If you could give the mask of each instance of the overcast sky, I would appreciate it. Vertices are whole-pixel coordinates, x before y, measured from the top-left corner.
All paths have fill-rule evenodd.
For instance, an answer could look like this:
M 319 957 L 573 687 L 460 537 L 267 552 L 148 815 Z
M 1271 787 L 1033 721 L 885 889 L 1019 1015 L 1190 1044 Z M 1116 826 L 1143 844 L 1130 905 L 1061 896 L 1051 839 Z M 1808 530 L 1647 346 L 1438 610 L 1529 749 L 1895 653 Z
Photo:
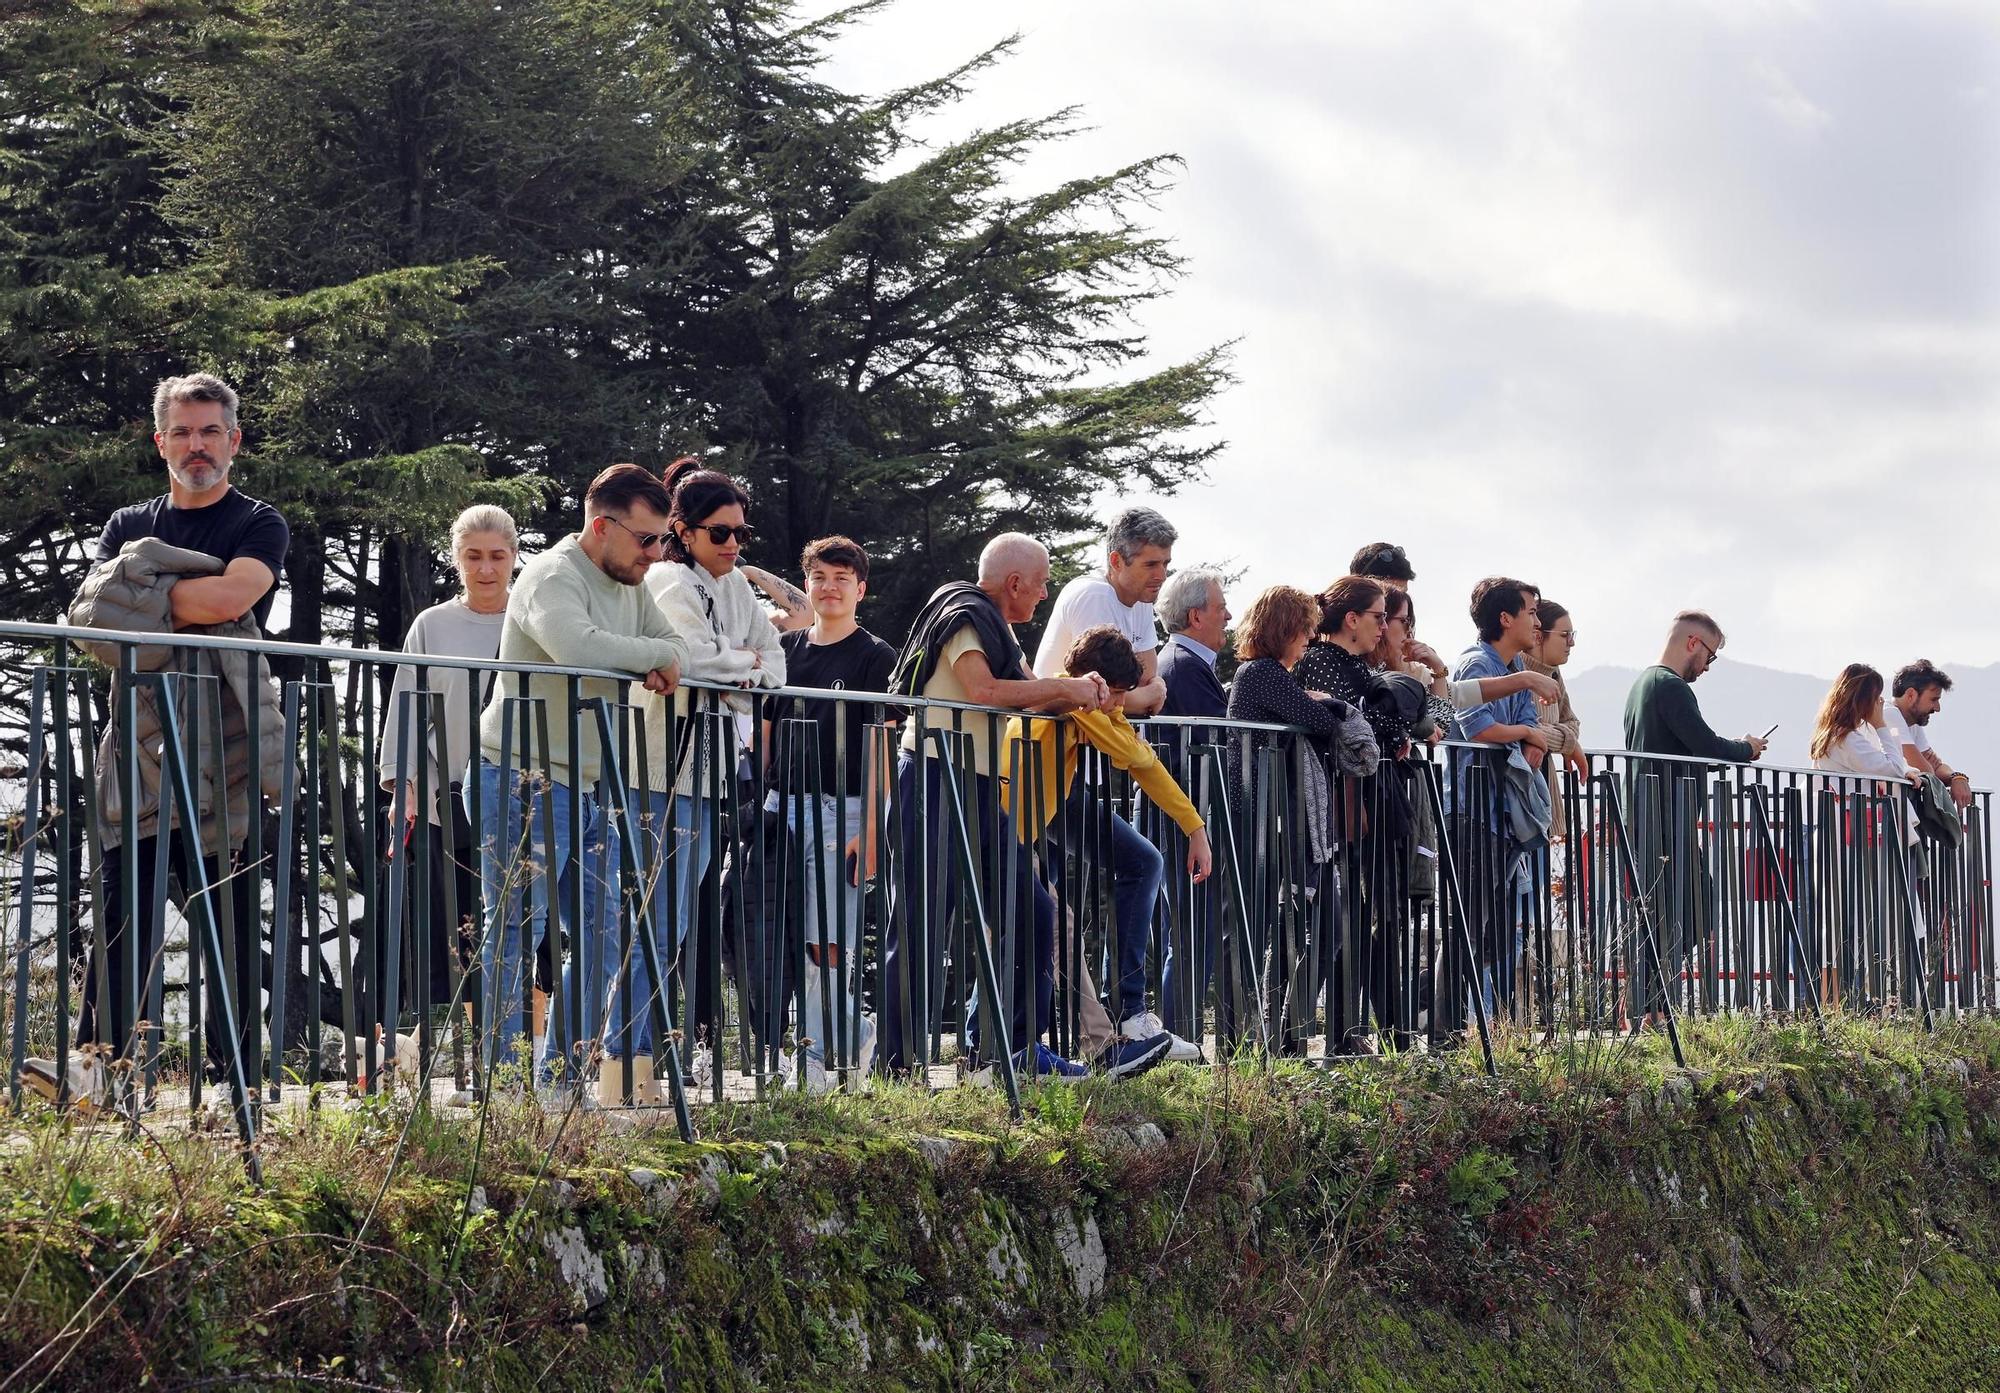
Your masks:
M 1254 3 L 904 0 L 841 39 L 829 79 L 868 92 L 934 75 L 1018 27 L 1022 45 L 935 134 L 1080 103 L 1093 130 L 1023 171 L 1032 186 L 1163 151 L 1186 158 L 1185 175 L 1152 219 L 1191 258 L 1190 276 L 1143 321 L 1164 361 L 1236 337 L 1238 384 L 1215 404 L 1215 433 L 1229 442 L 1209 485 L 1156 501 L 1183 530 L 1176 561 L 1225 560 L 1248 569 L 1241 594 L 1281 581 L 1319 589 L 1362 541 L 1396 539 L 1413 553 L 1422 633 L 1449 655 L 1470 636 L 1464 601 L 1478 576 L 1501 571 L 1537 582 L 1576 613 L 1579 666 L 1651 661 L 1674 608 L 1712 608 L 1739 660 L 1823 674 L 1856 657 L 1892 665 L 1918 650 L 1948 663 L 2000 660 L 2000 574 L 1994 529 L 2000 506 L 2000 4 L 1988 3 Z

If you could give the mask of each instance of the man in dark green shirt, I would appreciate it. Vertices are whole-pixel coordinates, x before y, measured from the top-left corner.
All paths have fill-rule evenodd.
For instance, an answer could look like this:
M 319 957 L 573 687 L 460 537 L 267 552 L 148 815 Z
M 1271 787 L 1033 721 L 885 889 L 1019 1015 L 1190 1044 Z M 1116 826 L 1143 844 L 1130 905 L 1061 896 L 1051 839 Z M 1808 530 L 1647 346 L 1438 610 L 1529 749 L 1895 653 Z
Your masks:
M 1735 741 L 1718 736 L 1704 720 L 1690 686 L 1713 664 L 1726 639 L 1714 620 L 1701 610 L 1678 613 L 1660 663 L 1643 670 L 1632 686 L 1624 713 L 1625 748 L 1635 752 L 1742 762 L 1758 760 L 1766 748 L 1766 740 L 1752 735 Z
M 1624 810 L 1637 866 L 1659 869 L 1646 889 L 1658 935 L 1658 968 L 1642 963 L 1633 985 L 1634 1011 L 1653 1024 L 1665 1005 L 1664 996 L 1692 962 L 1696 945 L 1712 941 L 1710 879 L 1701 855 L 1701 815 L 1709 794 L 1707 773 L 1700 766 L 1634 758 L 1626 769 Z M 1766 741 L 1755 736 L 1733 741 L 1717 735 L 1702 716 L 1690 685 L 1711 667 L 1726 639 L 1714 620 L 1700 610 L 1678 613 L 1661 660 L 1638 675 L 1629 694 L 1624 716 L 1625 748 L 1638 753 L 1735 762 L 1752 762 L 1764 752 Z

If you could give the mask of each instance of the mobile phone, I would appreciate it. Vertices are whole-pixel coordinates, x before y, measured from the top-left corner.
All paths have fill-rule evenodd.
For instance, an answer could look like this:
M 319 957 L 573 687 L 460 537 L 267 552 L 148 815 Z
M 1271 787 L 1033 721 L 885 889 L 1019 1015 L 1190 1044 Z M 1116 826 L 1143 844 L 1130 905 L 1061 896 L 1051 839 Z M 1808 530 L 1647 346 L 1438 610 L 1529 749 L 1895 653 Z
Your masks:
M 1775 730 L 1779 728 L 1778 723 L 1773 723 L 1775 724 L 1763 734 L 1762 739 L 1768 741 Z

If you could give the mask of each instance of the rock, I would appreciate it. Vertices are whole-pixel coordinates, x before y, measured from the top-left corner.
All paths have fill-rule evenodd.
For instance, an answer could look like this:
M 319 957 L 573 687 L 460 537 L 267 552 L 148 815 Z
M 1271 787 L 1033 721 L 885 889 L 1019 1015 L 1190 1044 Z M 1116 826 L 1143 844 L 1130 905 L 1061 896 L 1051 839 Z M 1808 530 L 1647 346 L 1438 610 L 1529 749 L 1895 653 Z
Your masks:
M 1157 1124 L 1150 1122 L 1143 1122 L 1131 1129 L 1131 1135 L 1134 1146 L 1141 1151 L 1149 1151 L 1164 1148 L 1168 1141 L 1163 1131 Z
M 652 1169 L 635 1167 L 627 1170 L 628 1179 L 642 1191 L 649 1191 L 663 1179 L 662 1174 Z
M 836 1213 L 807 1225 L 807 1231 L 813 1236 L 819 1238 L 834 1238 L 846 1233 L 850 1227 L 844 1216 Z
M 656 1295 L 663 1293 L 666 1287 L 666 1273 L 663 1260 L 658 1250 L 650 1244 L 626 1244 L 620 1250 L 627 1285 L 634 1290 Z
M 1686 1295 L 1690 1312 L 1694 1319 L 1700 1320 L 1704 1317 L 1705 1309 L 1705 1299 L 1701 1288 L 1697 1285 L 1689 1285 Z
M 985 1261 L 989 1274 L 1001 1293 L 997 1304 L 1004 1310 L 1011 1311 L 1017 1308 L 1011 1297 L 1013 1292 L 1026 1290 L 1031 1280 L 1031 1270 L 1025 1254 L 1009 1229 L 1003 1226 L 998 1229 L 996 1238 L 985 1254 Z
M 868 1334 L 857 1312 L 849 1311 L 844 1313 L 830 1312 L 828 1318 L 830 1324 L 846 1331 L 858 1354 L 860 1365 L 865 1368 L 872 1364 L 872 1352 Z
M 568 1209 L 574 1206 L 576 1194 L 575 1187 L 570 1182 L 558 1178 L 549 1181 L 549 1189 L 553 1205 L 560 1209 Z
M 785 1143 L 778 1141 L 772 1141 L 767 1144 L 765 1154 L 761 1162 L 761 1168 L 771 1169 L 783 1167 L 788 1157 L 788 1152 Z
M 1056 1229 L 1056 1239 L 1060 1253 L 1068 1267 L 1079 1298 L 1087 1303 L 1103 1290 L 1108 1267 L 1108 1261 L 1099 1227 L 1093 1215 L 1086 1213 L 1079 1224 L 1073 1213 L 1065 1212 Z
M 467 1204 L 467 1210 L 468 1216 L 477 1215 L 488 1211 L 490 1207 L 484 1186 L 474 1185 L 470 1191 Z
M 958 1144 L 946 1138 L 920 1135 L 913 1140 L 916 1148 L 934 1172 L 942 1172 L 957 1151 Z
M 558 1265 L 560 1278 L 579 1308 L 588 1311 L 601 1304 L 609 1296 L 609 1282 L 602 1258 L 590 1248 L 581 1227 L 566 1226 L 546 1233 L 542 1237 L 543 1246 Z

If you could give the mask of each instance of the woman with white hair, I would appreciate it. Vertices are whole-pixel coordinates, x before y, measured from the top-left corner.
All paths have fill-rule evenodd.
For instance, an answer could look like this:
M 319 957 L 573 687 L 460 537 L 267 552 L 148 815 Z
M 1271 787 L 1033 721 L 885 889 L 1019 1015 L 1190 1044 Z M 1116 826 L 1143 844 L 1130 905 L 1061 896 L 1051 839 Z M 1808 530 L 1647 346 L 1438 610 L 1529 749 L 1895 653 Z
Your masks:
M 476 964 L 472 949 L 482 915 L 476 846 L 460 795 L 474 747 L 474 727 L 467 683 L 478 680 L 481 706 L 490 690 L 492 673 L 439 665 L 424 670 L 433 711 L 426 712 L 417 698 L 416 666 L 398 664 L 394 670 L 377 766 L 382 787 L 393 795 L 400 756 L 406 786 L 402 798 L 404 824 L 399 837 L 430 865 L 427 931 L 431 1004 L 448 1003 L 452 996 L 445 886 L 455 891 L 458 962 L 463 972 Z M 453 523 L 450 536 L 451 559 L 462 583 L 462 594 L 420 612 L 404 638 L 405 653 L 489 660 L 496 659 L 519 547 L 516 521 L 498 505 L 482 504 L 466 508 Z M 416 750 L 403 754 L 406 737 L 431 728 L 433 719 L 442 723 L 443 751 L 434 733 L 422 743 L 429 758 L 429 803 L 418 832 Z M 546 978 L 538 971 L 535 1035 L 539 1047 Z M 454 856 L 447 864 L 444 833 L 446 817 L 452 820 Z M 468 1008 L 476 998 L 476 980 L 466 984 Z M 405 715 L 403 697 L 411 696 Z

